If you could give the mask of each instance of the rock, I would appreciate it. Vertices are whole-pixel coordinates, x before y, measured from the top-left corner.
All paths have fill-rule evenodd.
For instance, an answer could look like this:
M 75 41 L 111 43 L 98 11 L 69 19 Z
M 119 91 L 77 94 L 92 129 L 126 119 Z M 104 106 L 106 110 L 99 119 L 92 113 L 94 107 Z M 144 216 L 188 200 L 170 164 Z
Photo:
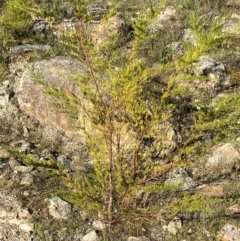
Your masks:
M 148 29 L 150 33 L 155 33 L 160 30 L 164 28 L 164 24 L 165 22 L 169 22 L 173 20 L 175 20 L 176 16 L 176 9 L 172 6 L 167 6 L 164 11 L 159 14 L 154 22 L 148 26 Z
M 94 28 L 93 28 L 91 32 L 91 37 L 98 47 L 99 46 L 103 45 L 105 41 L 107 41 L 112 35 L 120 32 L 123 31 L 126 24 L 125 19 L 120 16 L 114 16 L 104 21 L 103 21 L 98 25 Z
M 72 7 L 70 2 L 63 2 L 59 7 L 61 10 L 63 17 L 69 19 L 74 17 L 75 15 L 76 9 L 75 9 Z
M 70 168 L 71 160 L 70 158 L 64 155 L 61 155 L 57 157 L 57 162 L 58 162 L 65 168 L 69 169 Z
M 92 222 L 94 223 L 92 225 L 94 229 L 95 230 L 100 231 L 104 231 L 102 230 L 106 229 L 106 225 L 101 221 L 97 220 Z
M 19 212 L 17 214 L 18 218 L 23 219 L 30 218 L 31 215 L 30 214 L 28 209 L 27 208 L 23 208 L 21 206 L 17 212 Z
M 237 227 L 233 225 L 229 224 L 225 224 L 224 226 L 218 234 L 217 236 L 219 241 L 235 241 L 240 240 L 240 229 Z
M 27 52 L 34 52 L 38 51 L 36 52 L 47 53 L 51 48 L 51 46 L 49 45 L 37 45 L 25 44 L 21 44 L 23 45 L 14 46 L 10 47 L 10 54 L 12 55 L 16 55 L 23 54 Z
M 240 1 L 238 0 L 229 0 L 224 4 L 228 7 L 240 7 Z
M 20 229 L 21 229 L 26 232 L 32 232 L 34 229 L 33 224 L 27 223 L 22 223 L 19 225 Z
M 170 221 L 167 227 L 168 231 L 169 232 L 174 235 L 176 235 L 178 231 L 182 228 L 182 223 L 180 219 L 176 218 L 174 220 Z
M 174 54 L 180 56 L 183 54 L 183 44 L 179 41 L 175 41 L 177 42 L 174 42 L 169 45 L 168 45 L 172 51 L 173 53 Z
M 198 186 L 196 190 L 196 194 L 203 197 L 224 197 L 226 194 L 224 189 L 224 185 L 222 184 L 203 184 L 205 185 Z
M 11 154 L 6 150 L 0 147 L 0 160 L 2 160 L 9 159 L 11 156 Z
M 28 210 L 28 209 L 22 207 L 20 202 L 14 196 L 10 195 L 2 190 L 1 189 L 0 196 L 0 204 L 1 202 L 0 211 L 0 234 L 1 240 L 5 241 L 10 240 L 29 240 L 30 236 L 34 230 L 33 224 L 29 221 L 31 219 L 31 215 Z
M 17 174 L 17 172 L 24 173 L 28 173 L 32 171 L 33 170 L 33 166 L 28 166 L 16 165 L 14 168 L 14 170 Z
M 211 156 L 207 159 L 205 167 L 210 169 L 215 168 L 217 168 L 220 173 L 225 173 L 226 171 L 227 166 L 233 164 L 238 160 L 240 159 L 240 155 L 237 149 L 230 143 L 226 143 L 216 149 Z
M 29 186 L 34 182 L 34 178 L 32 174 L 30 173 L 26 173 L 24 177 L 22 177 L 20 184 L 21 185 Z
M 104 8 L 101 4 L 97 3 L 93 4 L 95 3 L 91 3 L 87 5 L 87 8 L 86 6 L 88 17 L 89 15 L 92 19 L 96 20 L 99 20 L 108 12 L 107 9 Z
M 12 170 L 13 171 L 14 171 L 16 167 L 21 165 L 19 161 L 12 157 L 11 157 L 8 163 L 10 167 Z
M 17 142 L 12 143 L 14 144 L 12 145 L 17 148 L 20 152 L 26 154 L 30 152 L 31 148 L 31 144 L 25 141 L 25 140 L 21 140 Z
M 132 237 L 128 237 L 127 240 L 128 241 L 150 241 L 150 239 L 148 239 L 148 238 L 144 236 L 140 237 L 136 237 L 130 236 Z
M 235 204 L 233 205 L 228 208 L 227 207 L 226 214 L 229 215 L 233 215 L 240 214 L 240 205 L 239 204 Z
M 223 23 L 222 28 L 222 33 L 225 34 L 231 34 L 235 35 L 239 33 L 239 29 L 238 27 L 239 25 L 240 15 L 236 14 L 232 14 L 230 18 Z
M 71 205 L 68 203 L 62 200 L 62 199 L 58 197 L 54 197 L 50 199 L 49 198 L 50 203 L 49 207 L 49 211 L 50 215 L 57 219 L 68 219 L 72 216 L 71 211 Z
M 58 89 L 64 89 L 72 93 L 80 98 L 80 91 L 77 85 L 71 77 L 73 72 L 76 79 L 76 74 L 81 74 L 83 70 L 83 66 L 77 61 L 67 57 L 59 57 L 47 60 L 37 61 L 28 65 L 18 81 L 16 91 L 17 99 L 21 110 L 25 112 L 28 115 L 38 120 L 43 126 L 50 126 L 57 129 L 59 132 L 64 133 L 67 137 L 72 138 L 79 137 L 76 133 L 73 123 L 66 114 L 63 113 L 52 106 L 52 103 L 59 103 L 60 100 L 45 93 L 46 89 L 46 86 L 54 86 Z
M 188 28 L 189 29 L 184 29 L 183 32 L 183 37 L 182 37 L 185 42 L 188 42 L 194 46 L 197 46 L 198 44 L 197 37 L 195 33 L 192 31 L 194 30 L 192 30 Z
M 202 56 L 199 58 L 199 62 L 195 65 L 194 70 L 194 74 L 199 75 L 206 75 L 208 78 L 210 80 L 218 83 L 222 78 L 226 77 L 226 71 L 225 66 L 221 63 L 216 61 L 215 59 L 210 56 L 206 55 L 207 56 Z
M 10 88 L 9 89 L 10 84 L 9 81 L 5 81 L 1 83 L 0 84 L 0 107 L 2 108 L 7 106 L 8 104 L 9 106 L 10 101 L 11 93 L 12 95 Z
M 170 185 L 178 186 L 184 189 L 189 189 L 195 186 L 196 185 L 195 183 L 185 170 L 182 168 L 180 168 L 170 173 L 169 174 L 167 180 L 166 179 L 165 184 Z
M 59 23 L 55 24 L 53 30 L 53 35 L 54 35 L 59 39 L 63 36 L 72 32 L 77 31 L 80 25 L 79 26 L 79 21 L 75 19 L 65 19 Z
M 81 238 L 81 241 L 98 241 L 99 240 L 97 235 L 96 231 L 92 230 L 91 231 L 86 234 L 86 235 Z
M 45 21 L 45 20 L 38 17 L 35 17 L 33 24 L 32 22 L 31 30 L 30 30 L 32 34 L 38 34 L 43 38 L 47 37 L 47 34 L 48 36 L 50 32 L 51 34 L 52 27 L 48 21 Z

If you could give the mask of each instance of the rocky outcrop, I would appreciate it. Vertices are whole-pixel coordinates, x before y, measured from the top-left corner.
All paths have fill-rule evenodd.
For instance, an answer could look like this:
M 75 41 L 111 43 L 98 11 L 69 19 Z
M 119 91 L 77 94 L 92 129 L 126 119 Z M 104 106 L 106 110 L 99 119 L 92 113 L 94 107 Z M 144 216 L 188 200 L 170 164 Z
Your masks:
M 61 100 L 55 96 L 52 96 L 46 93 L 48 91 L 48 87 L 52 87 L 60 90 L 68 91 L 77 96 L 81 95 L 78 85 L 74 82 L 73 77 L 81 74 L 83 70 L 83 66 L 73 59 L 65 57 L 57 57 L 52 59 L 39 61 L 29 64 L 23 72 L 16 84 L 16 93 L 17 99 L 20 109 L 28 115 L 36 119 L 44 126 L 50 126 L 57 129 L 60 132 L 70 138 L 78 138 L 76 134 L 76 130 L 68 116 L 53 106 L 55 104 L 64 104 Z

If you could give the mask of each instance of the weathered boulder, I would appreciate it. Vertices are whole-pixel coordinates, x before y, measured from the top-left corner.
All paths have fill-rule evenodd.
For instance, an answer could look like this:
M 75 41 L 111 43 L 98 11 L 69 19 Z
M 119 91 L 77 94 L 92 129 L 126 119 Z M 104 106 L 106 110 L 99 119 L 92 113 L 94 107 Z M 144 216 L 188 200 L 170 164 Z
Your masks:
M 68 116 L 52 105 L 56 103 L 60 104 L 59 99 L 46 93 L 47 89 L 47 86 L 55 87 L 59 90 L 63 89 L 72 93 L 77 96 L 80 96 L 80 91 L 77 85 L 74 81 L 71 75 L 81 74 L 83 70 L 83 66 L 75 60 L 65 57 L 56 57 L 52 59 L 39 61 L 29 64 L 24 71 L 17 83 L 16 93 L 20 109 L 30 116 L 38 120 L 43 126 L 50 126 L 56 129 L 70 138 L 77 138 L 75 126 Z

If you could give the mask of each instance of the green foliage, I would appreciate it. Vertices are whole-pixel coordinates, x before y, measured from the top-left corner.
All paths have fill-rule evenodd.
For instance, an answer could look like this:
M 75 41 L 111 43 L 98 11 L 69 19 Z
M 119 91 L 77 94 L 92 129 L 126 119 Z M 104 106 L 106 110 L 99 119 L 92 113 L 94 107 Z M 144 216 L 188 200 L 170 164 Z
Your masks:
M 168 211 L 172 217 L 173 217 L 180 213 L 182 214 L 184 213 L 188 213 L 192 214 L 197 212 L 201 212 L 201 213 L 206 215 L 210 215 L 213 213 L 212 206 L 218 204 L 219 200 L 211 198 L 201 197 L 197 195 L 189 195 L 185 193 L 184 193 L 182 198 L 177 198 L 171 202 L 171 203 L 167 208 Z
M 220 27 L 223 22 L 224 22 L 224 18 L 219 20 L 220 21 L 212 22 L 210 26 L 211 27 L 207 27 L 205 22 L 198 16 L 196 12 L 192 12 L 189 19 L 188 26 L 193 32 L 195 35 L 196 41 L 195 45 L 190 44 L 186 44 L 188 45 L 186 50 L 183 55 L 181 59 L 184 63 L 185 64 L 190 64 L 197 61 L 201 55 L 214 52 L 215 50 L 221 46 L 227 41 L 227 37 L 222 35 Z
M 70 108 L 78 109 L 81 114 L 79 124 L 88 144 L 93 162 L 93 171 L 82 176 L 82 178 L 70 177 L 65 181 L 69 187 L 75 191 L 62 195 L 66 198 L 94 215 L 100 214 L 109 224 L 117 223 L 139 217 L 148 210 L 139 210 L 136 198 L 137 192 L 146 192 L 145 186 L 148 182 L 148 192 L 156 190 L 155 181 L 171 169 L 171 165 L 159 165 L 152 160 L 152 153 L 149 148 L 144 147 L 145 139 L 156 136 L 158 131 L 156 125 L 162 121 L 161 106 L 153 99 L 150 106 L 148 100 L 152 90 L 147 86 L 159 71 L 153 67 L 147 66 L 144 58 L 138 55 L 140 45 L 148 38 L 140 31 L 145 31 L 138 26 L 139 34 L 135 42 L 135 47 L 132 54 L 125 53 L 112 42 L 105 42 L 104 49 L 104 55 L 98 52 L 86 34 L 80 35 L 72 33 L 70 42 L 62 42 L 70 48 L 71 53 L 75 52 L 74 56 L 81 61 L 84 59 L 86 64 L 84 75 L 74 76 L 74 80 L 83 92 L 83 100 L 71 95 L 72 100 L 69 104 Z M 119 38 L 116 34 L 109 38 Z M 82 27 L 82 33 L 87 30 Z M 72 45 L 75 50 L 71 51 Z M 56 94 L 54 89 L 52 94 Z
M 21 36 L 25 34 L 29 26 L 31 21 L 29 17 L 28 10 L 26 9 L 26 5 L 25 1 L 17 0 L 10 0 L 12 1 L 7 1 L 4 5 L 4 9 L 0 17 L 0 23 L 1 27 L 0 32 L 0 41 L 5 45 L 10 42 L 14 42 L 16 38 Z

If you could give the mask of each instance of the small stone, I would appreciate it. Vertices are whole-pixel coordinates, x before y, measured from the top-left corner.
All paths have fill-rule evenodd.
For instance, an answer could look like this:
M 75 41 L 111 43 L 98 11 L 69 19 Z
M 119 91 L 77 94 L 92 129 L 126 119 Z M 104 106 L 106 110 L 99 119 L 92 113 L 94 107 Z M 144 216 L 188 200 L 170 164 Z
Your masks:
M 145 236 L 137 237 L 129 236 L 131 237 L 128 237 L 127 241 L 148 241 L 150 240 L 146 237 Z
M 58 197 L 54 197 L 49 200 L 50 201 L 49 210 L 50 215 L 57 219 L 69 219 L 71 216 L 71 205 L 65 201 Z
M 239 204 L 235 204 L 231 206 L 226 210 L 226 214 L 228 215 L 232 215 L 239 214 L 240 212 L 240 205 Z
M 11 157 L 8 163 L 9 163 L 10 168 L 14 171 L 16 167 L 22 165 L 19 163 L 20 162 L 15 159 L 16 158 Z
M 34 224 L 28 223 L 21 223 L 19 226 L 19 228 L 26 232 L 32 232 L 34 228 L 33 225 Z
M 22 209 L 18 210 L 18 218 L 23 219 L 29 218 L 30 217 L 30 213 L 29 213 L 28 209 L 20 208 Z
M 200 186 L 199 186 L 196 191 L 196 194 L 200 195 L 198 196 L 207 197 L 223 197 L 225 196 L 225 192 L 223 184 L 205 184 Z
M 95 230 L 91 230 L 91 231 L 86 234 L 86 235 L 81 238 L 81 241 L 98 241 L 98 237 L 96 231 Z
M 11 157 L 11 155 L 7 150 L 0 148 L 0 159 L 7 159 Z
M 24 196 L 27 197 L 30 195 L 29 191 L 25 190 L 23 193 Z
M 183 35 L 183 40 L 187 42 L 188 42 L 194 46 L 197 46 L 198 45 L 197 36 L 194 32 L 194 31 L 188 28 L 189 29 L 184 29 L 183 32 L 184 32 Z
M 8 213 L 3 207 L 0 207 L 0 218 L 4 218 L 7 217 Z
M 99 231 L 103 231 L 106 227 L 106 225 L 102 222 L 98 220 L 94 221 L 92 225 L 95 230 Z
M 34 180 L 34 178 L 32 174 L 31 173 L 27 173 L 22 179 L 20 183 L 21 185 L 25 185 L 28 186 L 32 184 Z
M 70 168 L 71 159 L 68 157 L 64 155 L 61 155 L 57 157 L 57 162 L 58 162 L 65 168 Z
M 165 184 L 170 185 L 175 185 L 183 188 L 186 189 L 193 188 L 191 187 L 195 186 L 195 183 L 185 170 L 183 168 L 179 168 L 173 171 L 174 172 L 169 173 L 169 176 L 165 183 Z
M 32 171 L 33 169 L 33 167 L 31 166 L 26 166 L 19 165 L 15 166 L 14 170 L 15 172 L 28 173 Z
M 176 235 L 178 231 L 182 228 L 182 223 L 180 219 L 176 218 L 175 219 L 171 221 L 168 225 L 168 232 L 173 233 L 171 234 Z

